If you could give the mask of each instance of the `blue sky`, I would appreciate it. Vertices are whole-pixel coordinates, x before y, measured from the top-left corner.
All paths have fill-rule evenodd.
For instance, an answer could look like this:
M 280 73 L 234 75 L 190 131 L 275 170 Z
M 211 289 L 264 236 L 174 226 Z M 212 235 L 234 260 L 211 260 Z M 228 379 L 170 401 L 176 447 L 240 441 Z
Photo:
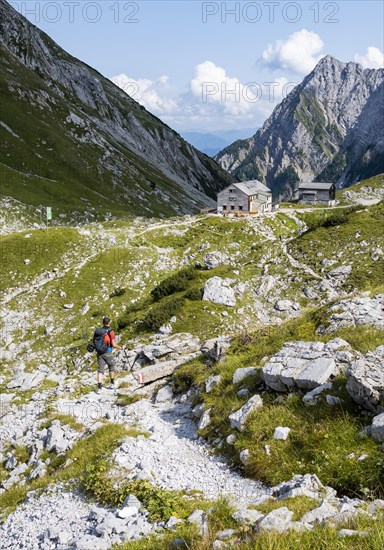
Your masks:
M 330 54 L 342 61 L 358 61 L 366 67 L 377 68 L 383 64 L 383 4 L 380 0 L 356 1 L 264 1 L 204 2 L 197 0 L 98 0 L 94 2 L 86 0 L 15 0 L 10 3 L 46 32 L 66 50 L 98 70 L 104 75 L 113 79 L 136 99 L 178 131 L 191 130 L 209 131 L 259 127 L 293 85 L 299 83 L 322 56 Z

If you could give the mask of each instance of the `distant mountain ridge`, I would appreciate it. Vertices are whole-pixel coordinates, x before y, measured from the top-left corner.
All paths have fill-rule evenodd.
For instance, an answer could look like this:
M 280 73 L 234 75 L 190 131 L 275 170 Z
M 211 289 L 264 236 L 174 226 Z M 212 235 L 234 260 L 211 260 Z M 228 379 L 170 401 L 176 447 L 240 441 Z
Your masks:
M 238 130 L 231 130 L 207 132 L 189 131 L 181 131 L 180 133 L 184 139 L 185 139 L 195 147 L 209 156 L 213 157 L 224 148 L 237 140 L 246 138 L 254 134 L 254 129 L 242 129 Z
M 30 23 L 4 0 L 0 0 L 0 35 L 2 108 L 0 130 L 3 146 L 0 153 L 0 175 L 3 183 L 1 193 L 15 198 L 27 204 L 50 204 L 62 210 L 87 209 L 97 216 L 97 212 L 127 213 L 138 215 L 159 215 L 191 213 L 212 204 L 218 191 L 234 179 L 212 160 L 194 148 L 169 127 L 95 70 L 68 54 L 43 32 Z
M 384 69 L 365 69 L 357 63 L 343 63 L 330 56 L 325 56 L 315 68 L 274 110 L 263 126 L 249 139 L 238 141 L 221 151 L 215 158 L 226 170 L 244 180 L 256 178 L 265 182 L 272 190 L 275 196 L 291 198 L 299 180 L 333 181 L 340 187 L 346 187 L 360 180 L 384 172 Z

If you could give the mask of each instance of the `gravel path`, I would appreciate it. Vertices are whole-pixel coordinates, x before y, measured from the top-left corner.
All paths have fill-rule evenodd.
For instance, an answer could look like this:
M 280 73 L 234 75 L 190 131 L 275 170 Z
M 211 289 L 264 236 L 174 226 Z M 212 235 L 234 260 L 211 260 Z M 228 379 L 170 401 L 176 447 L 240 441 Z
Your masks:
M 226 495 L 238 506 L 251 504 L 269 490 L 259 483 L 242 477 L 229 469 L 223 459 L 212 454 L 209 447 L 197 434 L 189 400 L 185 396 L 178 401 L 169 401 L 156 405 L 146 398 L 125 408 L 124 414 L 113 420 L 130 426 L 134 423 L 138 428 L 150 433 L 149 437 L 127 437 L 113 455 L 115 467 L 127 472 L 127 478 L 147 478 L 164 488 L 178 490 L 185 489 L 202 491 L 209 500 Z M 90 511 L 94 508 L 94 504 L 86 502 L 83 497 L 60 486 L 51 487 L 39 497 L 33 493 L 11 514 L 0 528 L 1 549 L 62 550 L 73 546 L 84 549 L 97 542 L 103 550 L 117 541 L 118 535 L 110 535 L 108 539 L 96 537 L 97 522 L 90 519 Z M 78 411 L 87 410 L 87 406 L 99 404 L 104 414 L 110 413 L 114 407 L 111 393 L 90 394 L 77 401 Z M 147 533 L 152 527 L 142 518 L 138 528 L 137 520 L 131 525 L 125 526 L 129 538 L 140 536 L 145 528 Z M 101 510 L 99 521 L 105 521 L 105 514 L 113 524 L 116 511 Z M 89 424 L 98 421 L 87 414 Z M 80 544 L 87 538 L 85 546 Z
M 146 399 L 127 407 L 125 419 L 136 421 L 139 427 L 151 433 L 150 438 L 128 438 L 115 454 L 115 458 L 119 464 L 128 468 L 135 468 L 153 475 L 154 482 L 166 488 L 177 490 L 184 489 L 192 489 L 202 491 L 207 498 L 217 498 L 221 495 L 231 497 L 236 503 L 249 504 L 268 491 L 263 485 L 250 479 L 244 478 L 235 472 L 230 470 L 223 459 L 212 454 L 208 445 L 197 435 L 196 426 L 191 414 L 190 405 L 187 401 L 183 403 L 168 403 L 155 405 Z

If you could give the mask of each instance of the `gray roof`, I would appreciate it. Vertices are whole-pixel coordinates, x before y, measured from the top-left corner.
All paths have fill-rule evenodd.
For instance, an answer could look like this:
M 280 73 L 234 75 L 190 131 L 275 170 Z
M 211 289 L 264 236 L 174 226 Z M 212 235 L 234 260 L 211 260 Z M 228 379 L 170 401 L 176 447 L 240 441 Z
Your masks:
M 300 183 L 299 188 L 300 190 L 304 189 L 313 190 L 328 190 L 335 184 L 331 183 L 313 182 L 304 182 Z
M 237 188 L 248 196 L 260 193 L 265 194 L 271 194 L 271 190 L 266 186 L 257 180 L 251 180 L 232 184 L 233 186 Z

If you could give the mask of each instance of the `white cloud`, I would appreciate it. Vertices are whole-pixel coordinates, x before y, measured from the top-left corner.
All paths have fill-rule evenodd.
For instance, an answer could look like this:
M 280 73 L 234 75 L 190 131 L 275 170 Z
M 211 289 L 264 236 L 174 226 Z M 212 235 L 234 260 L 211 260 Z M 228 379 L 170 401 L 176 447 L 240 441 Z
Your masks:
M 384 52 L 380 51 L 381 50 L 377 48 L 372 46 L 367 48 L 367 52 L 363 55 L 355 54 L 354 58 L 356 62 L 361 64 L 364 68 L 368 68 L 375 69 L 384 68 Z
M 322 51 L 324 44 L 319 35 L 313 32 L 303 29 L 290 35 L 286 41 L 277 40 L 274 45 L 270 44 L 267 47 L 262 53 L 261 60 L 264 65 L 273 69 L 288 69 L 300 74 L 308 74 L 323 56 Z
M 125 73 L 111 78 L 113 82 L 125 91 L 134 99 L 158 116 L 165 122 L 177 130 L 194 129 L 198 130 L 229 129 L 244 127 L 259 127 L 271 113 L 275 105 L 285 98 L 296 84 L 288 81 L 284 76 L 269 82 L 241 82 L 237 77 L 228 75 L 225 69 L 210 61 L 206 61 L 195 66 L 194 74 L 189 83 L 186 91 L 177 91 L 171 84 L 168 76 L 162 76 L 154 80 L 129 78 Z
M 168 76 L 164 75 L 154 81 L 147 79 L 137 79 L 131 78 L 124 74 L 120 74 L 110 79 L 114 83 L 151 112 L 157 114 L 170 113 L 178 109 L 177 101 L 173 98 L 174 90 L 170 87 Z
M 203 104 L 217 104 L 222 112 L 232 115 L 242 115 L 248 113 L 252 110 L 252 105 L 258 101 L 257 92 L 257 87 L 242 84 L 238 78 L 228 76 L 223 68 L 216 65 L 211 61 L 206 61 L 195 66 L 195 74 L 190 83 L 190 88 L 193 96 Z

